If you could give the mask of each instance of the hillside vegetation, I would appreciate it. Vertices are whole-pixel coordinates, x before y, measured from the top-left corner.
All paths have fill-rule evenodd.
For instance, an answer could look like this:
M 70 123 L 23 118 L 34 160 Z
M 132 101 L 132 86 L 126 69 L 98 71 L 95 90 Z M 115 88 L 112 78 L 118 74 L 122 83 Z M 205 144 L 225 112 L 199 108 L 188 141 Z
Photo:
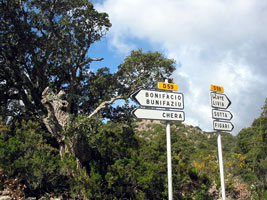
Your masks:
M 65 199 L 167 199 L 167 176 L 165 123 L 157 121 L 112 122 L 104 123 L 96 119 L 93 124 L 86 116 L 82 116 L 74 120 L 66 133 L 76 131 L 78 136 L 86 145 L 84 150 L 89 161 L 81 167 L 77 166 L 77 162 L 70 152 L 65 154 L 64 159 L 60 157 L 58 149 L 50 135 L 44 131 L 38 123 L 33 121 L 23 121 L 13 126 L 2 125 L 0 131 L 0 148 L 1 190 L 9 190 L 12 195 L 19 197 L 34 196 L 38 197 L 45 196 L 60 196 Z M 203 131 L 199 128 L 180 123 L 171 123 L 173 183 L 174 199 L 220 199 L 220 184 L 217 153 L 217 134 L 212 132 L 208 133 Z M 255 119 L 251 127 L 244 129 L 236 136 L 226 133 L 222 133 L 222 138 L 224 159 L 226 192 L 228 199 L 266 199 L 266 131 L 267 126 L 266 105 L 265 110 L 259 118 Z

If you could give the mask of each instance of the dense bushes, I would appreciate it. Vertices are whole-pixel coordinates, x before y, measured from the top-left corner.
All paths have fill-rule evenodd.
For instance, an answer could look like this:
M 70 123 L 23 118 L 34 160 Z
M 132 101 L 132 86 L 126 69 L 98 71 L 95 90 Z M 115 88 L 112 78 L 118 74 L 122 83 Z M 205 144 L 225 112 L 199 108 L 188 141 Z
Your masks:
M 58 150 L 47 143 L 45 138 L 49 136 L 43 131 L 38 123 L 30 121 L 27 122 L 23 121 L 20 124 L 16 123 L 15 127 L 1 126 L 0 135 L 0 168 L 2 169 L 2 173 L 6 175 L 10 178 L 16 178 L 19 182 L 25 186 L 25 192 L 29 195 L 34 196 L 38 196 L 43 193 L 48 192 L 61 192 L 66 186 L 64 181 L 65 177 L 60 172 L 61 166 L 62 164 L 58 154 Z
M 104 123 L 97 119 L 90 119 L 86 116 L 80 115 L 74 118 L 65 132 L 66 139 L 65 143 L 71 145 L 70 139 L 78 140 L 81 147 L 76 153 L 81 155 L 72 155 L 71 151 L 67 151 L 63 157 L 59 156 L 58 148 L 51 137 L 37 122 L 23 121 L 13 126 L 0 126 L 0 162 L 2 190 L 10 185 L 9 189 L 15 191 L 17 196 L 34 196 L 38 197 L 46 195 L 63 196 L 70 199 L 166 199 L 168 195 L 167 182 L 166 145 L 165 124 L 149 123 L 141 130 L 137 122 L 130 124 L 119 122 L 110 122 Z M 173 194 L 175 199 L 213 199 L 218 198 L 220 186 L 219 172 L 217 156 L 216 134 L 203 132 L 199 129 L 179 123 L 175 123 L 171 125 L 172 139 Z M 263 141 L 265 130 L 265 118 L 255 120 L 252 127 L 241 131 L 237 137 L 222 132 L 224 148 L 224 159 L 226 188 L 228 197 L 237 198 L 242 192 L 247 191 L 246 198 L 262 199 L 266 197 L 266 152 L 264 152 L 265 145 Z M 77 162 L 78 157 L 83 157 L 83 163 Z M 242 187 L 237 187 L 235 182 L 240 182 Z M 242 183 L 247 183 L 248 187 Z
M 237 174 L 242 176 L 243 180 L 248 183 L 256 199 L 267 199 L 267 156 L 267 115 L 266 117 L 267 103 L 265 106 L 265 110 L 264 110 L 261 117 L 255 119 L 251 127 L 241 130 L 237 137 L 238 139 L 235 152 L 236 151 L 241 157 L 242 155 L 243 165 L 237 170 Z

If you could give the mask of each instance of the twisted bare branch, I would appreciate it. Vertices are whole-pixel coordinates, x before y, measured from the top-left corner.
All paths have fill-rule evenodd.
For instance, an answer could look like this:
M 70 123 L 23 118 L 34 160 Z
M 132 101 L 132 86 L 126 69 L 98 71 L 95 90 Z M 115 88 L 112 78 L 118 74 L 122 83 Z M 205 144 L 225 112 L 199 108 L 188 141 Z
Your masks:
M 100 110 L 104 108 L 108 105 L 113 104 L 116 100 L 125 99 L 128 97 L 126 96 L 115 96 L 117 97 L 113 97 L 111 100 L 102 102 L 88 117 L 89 118 L 90 118 L 97 114 Z

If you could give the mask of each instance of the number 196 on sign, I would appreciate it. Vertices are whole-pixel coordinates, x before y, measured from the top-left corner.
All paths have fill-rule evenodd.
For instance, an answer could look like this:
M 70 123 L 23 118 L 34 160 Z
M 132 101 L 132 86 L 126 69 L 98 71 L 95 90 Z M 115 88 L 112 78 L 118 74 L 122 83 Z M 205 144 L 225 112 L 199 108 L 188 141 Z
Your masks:
M 173 90 L 178 91 L 178 85 L 177 84 L 167 83 L 162 82 L 158 82 L 158 87 L 159 89 L 168 90 Z

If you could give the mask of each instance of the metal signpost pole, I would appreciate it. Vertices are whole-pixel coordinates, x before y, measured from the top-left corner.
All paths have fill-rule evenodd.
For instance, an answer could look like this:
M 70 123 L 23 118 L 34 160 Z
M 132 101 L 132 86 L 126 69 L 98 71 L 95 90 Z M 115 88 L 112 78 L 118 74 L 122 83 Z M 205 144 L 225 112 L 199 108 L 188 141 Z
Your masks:
M 168 194 L 169 200 L 172 200 L 173 199 L 172 182 L 172 169 L 171 152 L 171 136 L 170 123 L 171 122 L 167 121 L 166 129 L 166 133 L 167 149 L 167 161 L 168 177 Z M 168 81 L 166 78 L 165 83 L 168 83 Z
M 171 143 L 170 122 L 167 121 L 166 132 L 167 148 L 167 157 L 168 173 L 168 192 L 169 200 L 172 200 L 173 199 L 172 194 L 172 171 L 171 150 Z
M 224 174 L 223 158 L 222 152 L 222 148 L 221 139 L 220 131 L 217 131 L 218 136 L 217 140 L 218 148 L 219 164 L 220 172 L 221 185 L 222 195 L 222 200 L 225 200 L 226 196 L 225 198 L 225 189 Z

